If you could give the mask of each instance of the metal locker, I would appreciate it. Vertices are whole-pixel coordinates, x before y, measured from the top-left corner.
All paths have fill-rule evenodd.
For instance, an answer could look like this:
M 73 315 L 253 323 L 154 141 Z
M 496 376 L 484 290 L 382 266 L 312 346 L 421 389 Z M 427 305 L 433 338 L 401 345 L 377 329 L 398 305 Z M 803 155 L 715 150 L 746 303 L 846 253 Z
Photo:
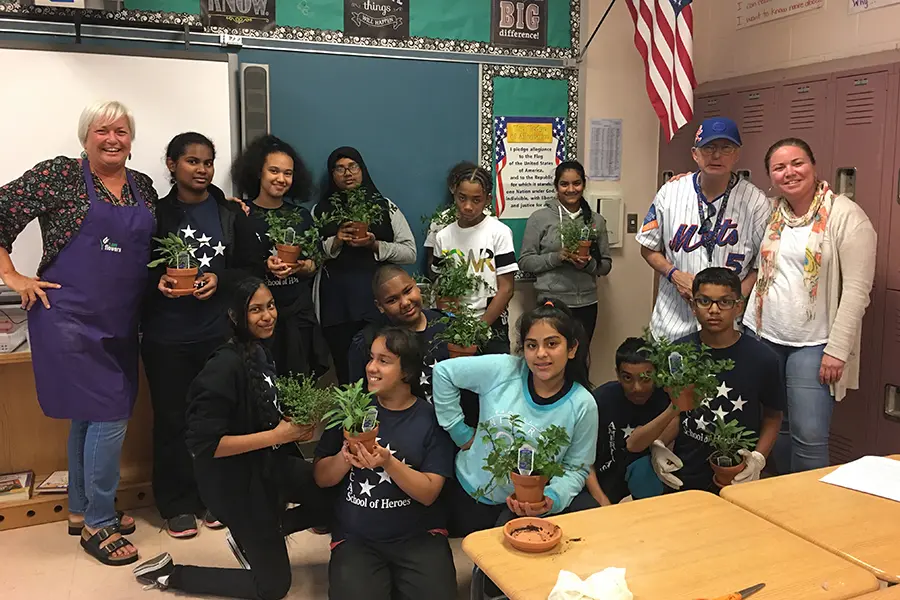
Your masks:
M 666 182 L 671 175 L 696 170 L 696 165 L 691 154 L 696 132 L 701 122 L 706 118 L 716 116 L 726 116 L 735 118 L 730 112 L 731 93 L 716 93 L 696 97 L 694 103 L 694 119 L 679 130 L 670 142 L 665 139 L 664 132 L 660 131 L 658 182 L 659 186 Z
M 762 190 L 767 190 L 770 186 L 769 179 L 764 170 L 764 156 L 771 143 L 775 141 L 776 119 L 775 87 L 739 91 L 735 95 L 736 117 L 732 117 L 737 121 L 740 131 L 743 144 L 741 151 L 741 158 L 736 167 L 740 174 Z
M 885 150 L 885 138 L 889 73 L 885 70 L 837 77 L 834 82 L 835 96 L 835 117 L 833 127 L 833 157 L 831 173 L 819 171 L 819 176 L 829 181 L 836 193 L 845 193 L 861 206 L 874 224 L 879 223 Z M 860 389 L 849 391 L 846 399 L 836 405 L 831 428 L 831 462 L 845 462 L 859 457 L 871 451 L 874 441 L 868 417 L 883 400 L 875 389 L 881 370 L 879 351 L 882 347 L 882 331 L 873 325 L 875 311 L 870 308 L 863 319 L 862 347 L 860 359 Z
M 788 137 L 803 139 L 811 146 L 817 162 L 816 166 L 819 173 L 827 178 L 831 171 L 831 124 L 833 117 L 828 101 L 828 80 L 822 79 L 814 81 L 804 81 L 784 84 L 780 87 L 777 103 L 777 128 L 769 143 Z
M 881 364 L 881 373 L 879 389 L 874 390 L 874 399 L 877 404 L 874 421 L 876 429 L 874 453 L 883 455 L 900 453 L 900 367 L 900 295 L 900 291 L 888 290 L 886 296 L 883 350 Z

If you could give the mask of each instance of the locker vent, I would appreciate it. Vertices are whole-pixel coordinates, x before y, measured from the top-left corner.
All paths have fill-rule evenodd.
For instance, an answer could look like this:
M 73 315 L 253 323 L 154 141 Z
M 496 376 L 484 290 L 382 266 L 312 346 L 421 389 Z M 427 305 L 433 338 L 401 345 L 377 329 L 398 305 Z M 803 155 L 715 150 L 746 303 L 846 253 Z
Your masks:
M 874 120 L 875 110 L 875 90 L 861 90 L 863 91 L 847 93 L 846 102 L 844 109 L 845 124 L 851 126 L 872 124 Z
M 722 116 L 722 107 L 720 103 L 718 98 L 709 98 L 705 100 L 705 105 L 704 118 Z
M 744 105 L 743 110 L 741 131 L 744 133 L 761 133 L 765 125 L 765 105 L 762 103 L 749 103 Z
M 831 465 L 844 464 L 856 459 L 857 457 L 854 451 L 854 445 L 852 439 L 835 433 L 832 431 L 829 436 L 829 450 Z
M 789 127 L 790 130 L 804 130 L 813 129 L 816 123 L 815 106 L 815 98 L 806 97 L 792 99 L 790 104 Z

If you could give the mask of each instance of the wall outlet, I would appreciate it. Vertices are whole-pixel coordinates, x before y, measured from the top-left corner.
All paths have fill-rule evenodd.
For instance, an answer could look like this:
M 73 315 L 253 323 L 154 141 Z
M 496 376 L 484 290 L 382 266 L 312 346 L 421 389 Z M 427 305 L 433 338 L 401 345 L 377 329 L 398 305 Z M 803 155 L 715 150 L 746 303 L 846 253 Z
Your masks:
M 634 213 L 629 213 L 627 216 L 627 224 L 626 229 L 627 233 L 632 234 L 636 234 L 638 229 L 638 214 Z
M 224 46 L 241 47 L 242 45 L 242 36 L 226 33 L 220 33 L 219 42 L 220 40 L 220 45 Z

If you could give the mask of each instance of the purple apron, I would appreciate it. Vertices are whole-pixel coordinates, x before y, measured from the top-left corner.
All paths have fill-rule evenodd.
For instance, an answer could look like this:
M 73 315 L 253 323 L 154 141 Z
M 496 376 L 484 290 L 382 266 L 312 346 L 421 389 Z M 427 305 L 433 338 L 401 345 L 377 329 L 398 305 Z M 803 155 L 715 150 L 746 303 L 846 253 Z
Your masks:
M 90 207 L 80 229 L 42 274 L 42 279 L 62 285 L 59 290 L 46 290 L 51 307 L 48 311 L 39 303 L 29 311 L 28 320 L 33 367 L 39 403 L 45 415 L 52 418 L 98 421 L 122 420 L 130 417 L 138 389 L 138 330 L 141 298 L 145 292 L 152 236 L 155 231 L 155 220 L 145 205 L 130 172 L 126 172 L 128 184 L 136 204 L 132 206 L 116 206 L 98 199 L 89 163 L 86 159 L 81 162 Z

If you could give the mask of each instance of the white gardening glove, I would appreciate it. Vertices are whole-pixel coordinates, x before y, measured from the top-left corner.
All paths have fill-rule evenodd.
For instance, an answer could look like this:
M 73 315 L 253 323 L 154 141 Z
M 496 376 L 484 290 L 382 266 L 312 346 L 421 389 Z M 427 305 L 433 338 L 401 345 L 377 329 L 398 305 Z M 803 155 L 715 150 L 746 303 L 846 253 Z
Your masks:
M 743 457 L 746 467 L 734 477 L 732 484 L 738 484 L 758 480 L 762 471 L 766 464 L 766 457 L 757 451 L 750 451 L 742 449 L 738 451 L 738 454 Z
M 683 463 L 680 458 L 667 448 L 663 441 L 656 439 L 651 446 L 651 461 L 652 467 L 658 478 L 667 486 L 675 490 L 680 490 L 683 485 L 683 481 L 671 474 L 683 467 Z

